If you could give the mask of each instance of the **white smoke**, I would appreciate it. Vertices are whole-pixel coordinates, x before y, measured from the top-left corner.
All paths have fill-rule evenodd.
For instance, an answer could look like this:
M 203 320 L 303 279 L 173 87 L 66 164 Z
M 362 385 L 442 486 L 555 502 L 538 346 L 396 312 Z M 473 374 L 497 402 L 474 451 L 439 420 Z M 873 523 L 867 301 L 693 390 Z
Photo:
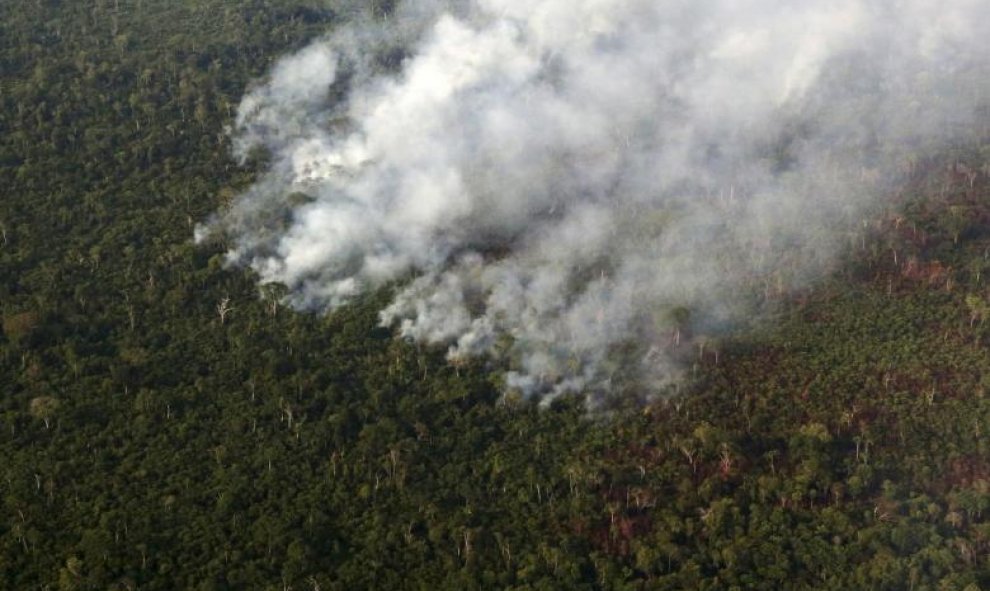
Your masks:
M 960 137 L 971 125 L 986 96 L 989 8 L 984 0 L 874 2 L 866 0 L 478 0 L 401 5 L 386 23 L 351 25 L 278 62 L 269 77 L 244 96 L 233 131 L 236 156 L 268 153 L 270 168 L 233 207 L 205 230 L 228 232 L 236 243 L 228 258 L 256 269 L 263 283 L 284 282 L 298 308 L 333 309 L 359 294 L 407 278 L 381 320 L 418 341 L 450 345 L 450 358 L 493 353 L 508 365 L 507 387 L 546 397 L 565 391 L 605 391 L 617 370 L 661 380 L 677 376 L 672 335 L 689 323 L 696 335 L 738 322 L 759 309 L 760 295 L 802 284 L 823 273 L 842 241 L 839 229 L 851 225 L 880 189 L 874 178 L 886 178 L 899 158 Z M 635 368 L 616 360 L 629 342 L 642 362 Z

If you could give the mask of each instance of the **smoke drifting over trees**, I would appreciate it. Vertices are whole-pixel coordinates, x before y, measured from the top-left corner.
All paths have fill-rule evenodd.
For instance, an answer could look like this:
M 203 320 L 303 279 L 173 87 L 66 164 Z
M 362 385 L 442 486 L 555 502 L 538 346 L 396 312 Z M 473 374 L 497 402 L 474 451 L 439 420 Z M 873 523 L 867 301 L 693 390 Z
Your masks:
M 288 302 L 303 309 L 334 309 L 358 294 L 406 278 L 381 321 L 426 344 L 449 344 L 451 358 L 492 352 L 508 362 L 507 387 L 547 398 L 564 391 L 608 391 L 615 348 L 632 341 L 642 350 L 635 367 L 622 367 L 658 384 L 677 376 L 677 364 L 667 347 L 672 335 L 689 322 L 697 332 L 716 332 L 757 312 L 761 293 L 800 286 L 825 272 L 861 212 L 876 201 L 902 164 L 934 147 L 966 139 L 986 97 L 989 11 L 981 0 L 870 2 L 863 0 L 658 2 L 647 0 L 481 0 L 400 5 L 387 20 L 346 26 L 281 61 L 243 98 L 232 133 L 238 158 L 267 153 L 269 167 L 233 207 L 199 230 L 231 236 L 230 261 L 255 268 L 263 283 L 282 282 L 289 288 Z

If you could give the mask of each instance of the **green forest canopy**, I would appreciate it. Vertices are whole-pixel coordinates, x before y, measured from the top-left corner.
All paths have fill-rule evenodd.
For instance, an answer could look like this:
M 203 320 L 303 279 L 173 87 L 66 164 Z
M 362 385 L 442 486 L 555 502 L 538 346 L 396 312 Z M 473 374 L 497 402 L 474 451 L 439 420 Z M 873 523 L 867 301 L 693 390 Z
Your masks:
M 694 377 L 681 393 L 647 405 L 634 402 L 593 418 L 571 399 L 544 409 L 500 398 L 498 376 L 480 359 L 457 369 L 445 363 L 442 352 L 416 347 L 377 327 L 377 312 L 389 294 L 372 294 L 327 317 L 291 312 L 261 297 L 249 273 L 223 268 L 222 245 L 193 246 L 192 226 L 226 203 L 255 173 L 232 163 L 223 129 L 245 87 L 278 56 L 338 24 L 343 11 L 296 0 L 103 0 L 76 2 L 0 2 L 0 458 L 0 589 L 121 589 L 437 589 L 990 589 L 990 474 L 986 283 L 990 142 L 922 157 L 889 208 L 874 212 L 834 276 L 804 293 L 780 298 L 774 325 L 707 344 L 681 342 Z M 216 306 L 225 299 L 233 309 L 222 322 Z M 628 400 L 646 395 L 627 383 Z

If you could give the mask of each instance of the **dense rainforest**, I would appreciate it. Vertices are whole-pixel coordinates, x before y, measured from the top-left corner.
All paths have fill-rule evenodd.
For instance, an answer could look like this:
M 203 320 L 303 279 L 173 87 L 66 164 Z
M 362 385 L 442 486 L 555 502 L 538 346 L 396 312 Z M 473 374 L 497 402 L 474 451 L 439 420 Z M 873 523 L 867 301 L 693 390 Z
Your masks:
M 774 294 L 773 319 L 708 342 L 677 339 L 689 378 L 677 391 L 658 396 L 623 383 L 612 407 L 593 413 L 566 396 L 546 406 L 502 395 L 499 371 L 482 359 L 452 367 L 442 351 L 409 343 L 378 326 L 377 312 L 390 293 L 373 293 L 332 314 L 301 313 L 280 306 L 277 288 L 260 293 L 251 272 L 224 267 L 223 244 L 194 245 L 193 226 L 227 204 L 253 178 L 257 168 L 234 165 L 225 129 L 245 88 L 281 54 L 325 32 L 348 15 L 311 0 L 3 0 L 0 11 L 0 589 L 779 589 L 990 590 L 990 361 L 985 352 L 990 333 L 990 143 L 980 141 L 909 160 L 895 194 L 861 223 L 832 275 L 798 293 Z M 371 11 L 385 19 L 391 7 L 383 1 Z

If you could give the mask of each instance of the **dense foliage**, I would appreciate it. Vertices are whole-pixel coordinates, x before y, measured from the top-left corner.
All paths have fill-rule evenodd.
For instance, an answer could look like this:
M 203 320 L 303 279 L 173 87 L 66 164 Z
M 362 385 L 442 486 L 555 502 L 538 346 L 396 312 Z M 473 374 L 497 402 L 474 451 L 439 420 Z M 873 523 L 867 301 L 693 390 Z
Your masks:
M 324 32 L 342 16 L 306 0 L 96 0 L 89 2 L 0 2 L 0 540 L 0 589 L 437 589 L 990 589 L 990 362 L 986 355 L 990 301 L 983 271 L 990 266 L 990 149 L 978 145 L 907 161 L 897 196 L 865 222 L 834 275 L 798 295 L 764 294 L 778 299 L 774 323 L 718 342 L 671 338 L 694 376 L 679 394 L 590 416 L 578 402 L 562 400 L 545 409 L 499 396 L 498 373 L 481 361 L 453 368 L 436 352 L 395 339 L 375 322 L 387 293 L 373 294 L 327 317 L 280 309 L 276 289 L 260 295 L 249 273 L 222 268 L 222 245 L 193 246 L 192 226 L 229 201 L 254 173 L 232 165 L 223 131 L 243 89 L 280 54 Z M 645 397 L 632 382 L 621 387 L 630 399 Z

